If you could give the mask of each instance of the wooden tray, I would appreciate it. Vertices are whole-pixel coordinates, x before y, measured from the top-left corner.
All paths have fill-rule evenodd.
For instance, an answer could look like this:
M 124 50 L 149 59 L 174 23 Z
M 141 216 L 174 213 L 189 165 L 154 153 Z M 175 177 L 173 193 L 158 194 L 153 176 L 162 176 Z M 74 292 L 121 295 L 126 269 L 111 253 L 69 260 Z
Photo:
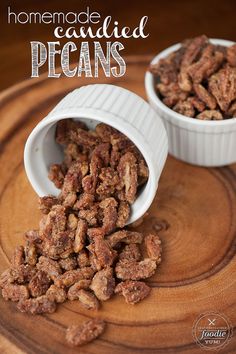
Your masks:
M 203 351 L 195 342 L 192 335 L 192 329 L 195 319 L 202 313 L 213 310 L 225 315 L 229 318 L 234 327 L 236 323 L 236 256 L 236 165 L 214 169 L 195 167 L 169 157 L 161 177 L 157 195 L 144 222 L 139 228 L 145 231 L 158 230 L 163 243 L 163 261 L 157 273 L 149 282 L 153 289 L 150 296 L 143 302 L 134 306 L 127 305 L 122 297 L 117 296 L 103 304 L 98 313 L 86 311 L 77 302 L 61 304 L 55 314 L 42 316 L 30 316 L 17 312 L 14 304 L 0 299 L 0 352 L 9 354 L 22 353 L 95 353 L 99 354 L 148 353 L 199 353 Z M 49 79 L 43 76 L 39 79 L 25 81 L 0 94 L 0 110 L 1 122 L 0 137 L 1 141 L 0 160 L 0 272 L 7 267 L 14 247 L 22 242 L 22 235 L 26 230 L 37 227 L 39 219 L 37 208 L 37 197 L 26 177 L 23 164 L 23 150 L 26 139 L 32 129 L 67 92 L 84 84 L 102 82 L 113 83 L 129 89 L 144 97 L 144 74 L 150 58 L 146 57 L 127 58 L 127 75 L 121 79 L 89 79 L 73 78 Z M 71 349 L 64 345 L 64 333 L 67 326 L 72 323 L 79 323 L 96 315 L 108 321 L 107 329 L 102 337 L 93 343 L 78 349 Z M 234 335 L 230 342 L 220 353 L 236 353 L 236 340 Z

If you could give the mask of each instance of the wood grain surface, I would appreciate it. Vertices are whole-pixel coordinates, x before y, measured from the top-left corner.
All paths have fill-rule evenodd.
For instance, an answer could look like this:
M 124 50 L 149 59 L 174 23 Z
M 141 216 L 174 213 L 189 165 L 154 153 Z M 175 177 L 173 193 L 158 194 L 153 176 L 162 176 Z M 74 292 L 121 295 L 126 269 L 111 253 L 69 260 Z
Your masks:
M 163 243 L 163 260 L 155 276 L 147 281 L 153 288 L 150 296 L 139 304 L 132 306 L 125 303 L 122 297 L 116 296 L 102 305 L 101 309 L 96 313 L 85 310 L 75 301 L 71 303 L 67 302 L 60 306 L 54 315 L 31 316 L 17 312 L 14 304 L 0 299 L 0 352 L 8 354 L 28 353 L 41 354 L 57 353 L 134 354 L 185 353 L 192 354 L 205 352 L 195 343 L 192 334 L 193 323 L 200 314 L 209 311 L 216 311 L 227 316 L 235 328 L 236 322 L 236 255 L 236 165 L 214 169 L 201 168 L 189 165 L 169 157 L 163 172 L 156 197 L 143 224 L 137 228 L 145 231 L 158 230 Z M 0 159 L 0 272 L 7 268 L 14 247 L 22 242 L 24 231 L 37 227 L 40 215 L 37 209 L 37 197 L 26 177 L 23 164 L 23 150 L 26 139 L 32 129 L 68 91 L 84 84 L 92 83 L 94 80 L 72 79 L 49 80 L 43 75 L 38 81 L 29 80 L 11 88 L 0 95 L 1 142 Z M 99 316 L 108 323 L 106 332 L 95 342 L 78 349 L 67 348 L 64 343 L 65 328 L 71 324 L 79 324 L 86 319 Z M 102 79 L 98 82 L 114 83 L 129 89 L 145 97 L 143 82 L 144 74 L 150 58 L 140 56 L 127 58 L 128 70 L 125 80 Z M 236 353 L 235 334 L 229 343 L 220 353 Z

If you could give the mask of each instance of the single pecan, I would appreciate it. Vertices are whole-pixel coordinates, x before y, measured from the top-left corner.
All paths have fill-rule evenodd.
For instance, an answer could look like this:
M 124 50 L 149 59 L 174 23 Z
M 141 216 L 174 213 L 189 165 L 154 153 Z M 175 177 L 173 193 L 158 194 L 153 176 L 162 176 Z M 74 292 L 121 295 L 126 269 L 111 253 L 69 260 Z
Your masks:
M 115 280 L 113 276 L 113 270 L 111 267 L 107 267 L 97 272 L 94 276 L 91 283 L 90 288 L 94 292 L 96 296 L 99 300 L 104 301 L 108 300 L 112 295 L 114 291 L 115 285 Z
M 124 280 L 138 280 L 148 278 L 152 276 L 155 272 L 157 266 L 155 261 L 149 258 L 147 258 L 139 262 L 125 260 L 119 261 L 116 265 L 115 270 L 117 278 Z
M 121 294 L 124 296 L 125 300 L 128 304 L 135 304 L 139 302 L 145 298 L 150 294 L 151 288 L 143 282 L 139 281 L 131 281 L 127 280 L 129 281 L 122 282 L 117 285 L 115 289 L 115 293 Z
M 57 287 L 56 285 L 52 284 L 48 289 L 46 293 L 46 297 L 47 297 L 49 301 L 58 303 L 62 303 L 66 301 L 67 297 L 66 291 L 62 288 Z
M 122 185 L 124 185 L 125 191 L 125 197 L 127 201 L 131 204 L 133 203 L 136 197 L 137 187 L 137 177 L 138 179 L 137 170 L 137 165 L 135 156 L 132 153 L 128 152 L 122 156 L 120 160 L 117 168 Z
M 149 233 L 151 234 L 146 235 L 145 238 L 145 244 L 147 252 L 149 258 L 155 260 L 157 263 L 158 265 L 161 261 L 161 251 L 162 253 L 161 241 L 158 235 Z
M 37 297 L 45 294 L 49 287 L 51 283 L 51 281 L 47 274 L 47 273 L 44 272 L 40 270 L 30 279 L 28 287 L 31 295 L 33 297 Z
M 220 111 L 216 110 L 205 110 L 203 111 L 196 116 L 196 118 L 197 118 L 201 120 L 222 120 L 223 118 L 223 117 Z
M 69 300 L 71 301 L 79 299 L 78 292 L 79 290 L 84 289 L 89 289 L 90 283 L 91 285 L 91 280 L 89 279 L 82 279 L 72 285 L 69 289 L 67 295 Z
M 29 292 L 26 286 L 24 285 L 10 284 L 6 284 L 2 290 L 2 297 L 6 300 L 10 300 L 14 302 L 17 302 L 21 300 L 21 299 L 25 299 L 29 298 Z
M 46 295 L 42 295 L 42 296 L 35 298 L 25 299 L 21 299 L 18 304 L 17 307 L 19 311 L 29 313 L 34 315 L 36 314 L 51 313 L 55 312 L 56 308 L 56 303 L 53 301 L 49 300 L 47 296 Z
M 83 345 L 92 341 L 98 337 L 104 332 L 105 326 L 105 322 L 101 320 L 97 319 L 93 319 L 83 323 L 82 326 L 74 325 L 69 326 L 67 329 L 66 334 L 66 342 L 72 346 L 78 346 Z

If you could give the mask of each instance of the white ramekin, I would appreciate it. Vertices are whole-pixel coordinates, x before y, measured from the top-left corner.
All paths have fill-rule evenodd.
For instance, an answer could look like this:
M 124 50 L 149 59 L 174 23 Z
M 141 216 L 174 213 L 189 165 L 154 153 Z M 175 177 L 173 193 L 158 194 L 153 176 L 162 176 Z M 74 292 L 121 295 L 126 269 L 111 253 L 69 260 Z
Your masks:
M 168 154 L 168 141 L 166 131 L 161 119 L 148 103 L 135 94 L 125 89 L 113 85 L 102 84 L 84 86 L 71 92 L 63 99 L 56 106 L 34 129 L 31 133 L 25 145 L 24 160 L 26 173 L 31 184 L 38 195 L 42 196 L 50 194 L 54 195 L 58 195 L 59 191 L 48 178 L 48 174 L 49 166 L 53 163 L 60 163 L 64 157 L 61 148 L 55 141 L 55 130 L 56 124 L 60 119 L 72 118 L 84 121 L 90 128 L 94 128 L 98 122 L 103 122 L 112 126 L 122 132 L 131 139 L 141 152 L 147 163 L 149 170 L 149 178 L 146 184 L 143 188 L 132 206 L 131 216 L 128 223 L 132 223 L 141 217 L 147 210 L 151 204 L 155 196 L 160 176 Z
M 169 147 L 170 154 L 186 162 L 198 165 L 207 166 L 220 166 L 230 164 L 236 162 L 236 118 L 219 121 L 205 121 L 187 117 L 176 112 L 169 108 L 160 100 L 155 91 L 153 75 L 147 71 L 145 78 L 145 83 L 146 93 L 149 101 L 152 106 L 162 118 L 167 130 Z M 152 60 L 151 64 L 157 63 L 158 61 L 179 48 L 181 44 L 177 44 L 168 48 L 160 53 Z M 217 39 L 210 39 L 213 44 L 229 46 L 235 42 Z

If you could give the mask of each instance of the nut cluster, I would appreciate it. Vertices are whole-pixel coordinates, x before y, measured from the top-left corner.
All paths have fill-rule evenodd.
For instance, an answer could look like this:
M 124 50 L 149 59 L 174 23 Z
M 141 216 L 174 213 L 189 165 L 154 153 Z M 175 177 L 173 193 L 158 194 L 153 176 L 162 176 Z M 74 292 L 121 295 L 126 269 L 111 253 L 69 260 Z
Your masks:
M 43 215 L 38 230 L 32 230 L 25 233 L 25 245 L 16 247 L 9 267 L 0 277 L 3 299 L 17 302 L 17 307 L 20 311 L 32 314 L 53 313 L 59 303 L 76 300 L 83 307 L 90 310 L 98 310 L 102 303 L 115 294 L 123 295 L 127 303 L 134 304 L 142 300 L 149 294 L 151 289 L 143 280 L 153 276 L 161 259 L 161 242 L 157 234 L 143 234 L 124 227 L 130 215 L 130 207 L 136 198 L 138 190 L 148 179 L 148 169 L 142 155 L 128 138 L 116 130 L 104 124 L 99 124 L 93 132 L 82 123 L 71 120 L 63 120 L 58 123 L 56 134 L 56 141 L 63 146 L 65 154 L 62 164 L 55 164 L 50 167 L 49 177 L 61 191 L 58 197 L 46 196 L 39 199 L 39 207 Z M 94 339 L 102 333 L 105 327 L 103 321 L 97 319 L 84 323 L 82 327 L 75 325 L 70 326 L 66 333 L 67 342 L 72 345 L 82 345 Z
M 204 120 L 219 120 L 236 117 L 236 44 L 229 47 L 211 44 L 206 36 L 201 36 L 183 41 L 180 48 L 150 67 L 150 71 L 154 75 L 156 83 L 155 85 L 158 96 L 162 99 L 163 103 L 177 112 L 186 116 Z

